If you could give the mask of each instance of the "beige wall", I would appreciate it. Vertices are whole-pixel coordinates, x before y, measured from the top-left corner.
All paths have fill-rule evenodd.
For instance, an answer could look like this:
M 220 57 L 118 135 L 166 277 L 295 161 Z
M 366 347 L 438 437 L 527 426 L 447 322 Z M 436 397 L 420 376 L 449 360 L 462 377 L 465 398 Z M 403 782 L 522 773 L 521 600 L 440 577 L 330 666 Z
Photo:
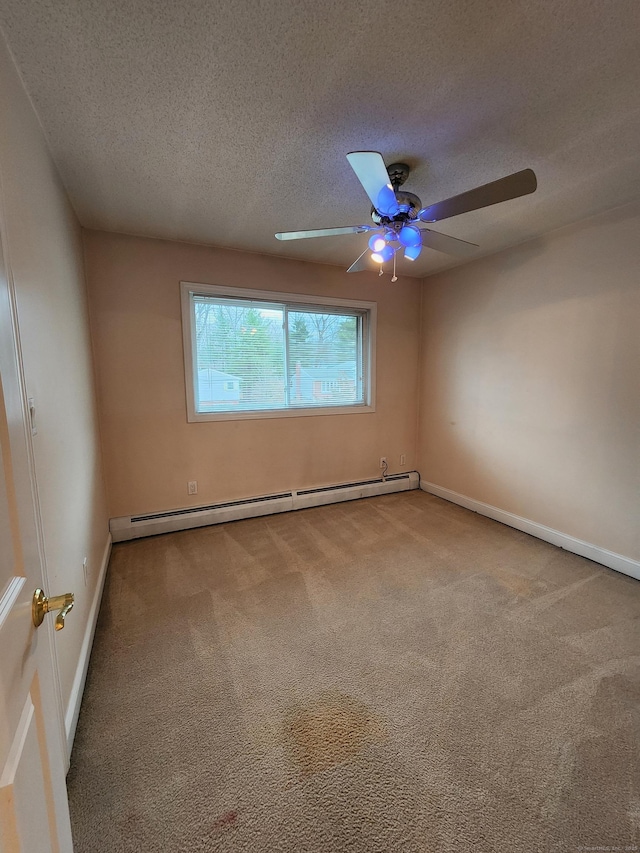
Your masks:
M 423 302 L 419 467 L 423 479 L 634 559 L 640 558 L 640 204 L 634 204 L 564 229 L 518 247 L 425 280 Z
M 77 604 L 56 640 L 63 696 L 67 706 L 79 657 L 98 571 L 107 540 L 108 530 L 97 426 L 80 228 L 53 165 L 39 124 L 0 36 L 0 159 L 1 197 L 6 233 L 5 259 L 11 271 L 17 293 L 19 325 L 28 395 L 35 397 L 38 433 L 33 439 L 44 536 L 46 560 L 51 594 L 74 591 Z M 85 587 L 82 562 L 87 555 L 90 581 Z
M 387 455 L 391 471 L 400 471 L 399 456 L 406 453 L 406 471 L 415 467 L 420 285 L 416 279 L 400 278 L 395 284 L 370 272 L 349 275 L 335 267 L 194 245 L 95 232 L 85 232 L 85 253 L 98 377 L 98 390 L 110 516 L 118 516 L 214 502 L 379 475 L 378 458 Z M 179 286 L 180 280 L 377 301 L 377 412 L 369 414 L 327 415 L 187 424 Z M 187 496 L 188 480 L 198 480 L 198 496 Z

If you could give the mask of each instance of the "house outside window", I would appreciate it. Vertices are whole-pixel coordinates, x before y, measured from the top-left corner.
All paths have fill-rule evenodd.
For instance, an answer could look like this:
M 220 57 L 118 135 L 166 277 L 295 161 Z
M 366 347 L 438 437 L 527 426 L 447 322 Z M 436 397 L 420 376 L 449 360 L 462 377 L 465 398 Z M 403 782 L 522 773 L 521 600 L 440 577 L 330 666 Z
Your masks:
M 182 296 L 187 412 L 188 421 L 374 412 L 375 344 L 376 303 L 370 302 L 187 283 L 182 283 Z

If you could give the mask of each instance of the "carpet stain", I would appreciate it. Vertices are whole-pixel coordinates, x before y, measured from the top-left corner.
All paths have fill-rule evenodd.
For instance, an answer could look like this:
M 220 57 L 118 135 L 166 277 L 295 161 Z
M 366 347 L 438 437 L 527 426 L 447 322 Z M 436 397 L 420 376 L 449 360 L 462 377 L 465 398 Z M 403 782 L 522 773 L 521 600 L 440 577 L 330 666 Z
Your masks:
M 529 598 L 537 591 L 537 587 L 543 585 L 537 584 L 529 578 L 494 566 L 485 567 L 486 574 L 488 574 L 501 585 L 513 594 L 520 597 Z
M 220 829 L 230 825 L 234 824 L 238 816 L 236 811 L 228 811 L 222 815 L 214 822 L 213 827 L 215 829 Z
M 294 709 L 287 717 L 284 724 L 284 737 L 294 764 L 305 774 L 317 773 L 348 761 L 356 756 L 366 747 L 381 741 L 387 736 L 387 728 L 381 719 L 375 715 L 360 700 L 340 694 L 320 698 L 303 707 Z

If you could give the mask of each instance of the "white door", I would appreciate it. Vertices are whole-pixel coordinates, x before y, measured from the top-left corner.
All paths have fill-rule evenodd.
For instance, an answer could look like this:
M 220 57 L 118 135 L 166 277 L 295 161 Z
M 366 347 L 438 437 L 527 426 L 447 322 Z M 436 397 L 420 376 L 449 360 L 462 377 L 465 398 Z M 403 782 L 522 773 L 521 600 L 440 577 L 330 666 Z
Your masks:
M 53 663 L 55 614 L 47 615 L 39 628 L 35 629 L 32 617 L 32 600 L 36 588 L 45 587 L 39 534 L 35 484 L 32 474 L 30 435 L 19 358 L 19 337 L 16 329 L 13 293 L 7 275 L 0 241 L 0 852 L 5 853 L 49 853 L 53 851 L 68 853 L 72 848 L 65 780 L 65 764 L 61 702 Z

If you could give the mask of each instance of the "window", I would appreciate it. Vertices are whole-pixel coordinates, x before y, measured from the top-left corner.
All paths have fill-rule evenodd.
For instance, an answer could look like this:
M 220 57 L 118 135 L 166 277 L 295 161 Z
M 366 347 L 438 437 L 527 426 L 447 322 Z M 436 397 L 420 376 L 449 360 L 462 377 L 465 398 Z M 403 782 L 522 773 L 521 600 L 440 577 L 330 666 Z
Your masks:
M 373 397 L 375 314 L 376 303 L 182 283 L 182 297 L 188 420 L 193 421 L 374 411 Z

